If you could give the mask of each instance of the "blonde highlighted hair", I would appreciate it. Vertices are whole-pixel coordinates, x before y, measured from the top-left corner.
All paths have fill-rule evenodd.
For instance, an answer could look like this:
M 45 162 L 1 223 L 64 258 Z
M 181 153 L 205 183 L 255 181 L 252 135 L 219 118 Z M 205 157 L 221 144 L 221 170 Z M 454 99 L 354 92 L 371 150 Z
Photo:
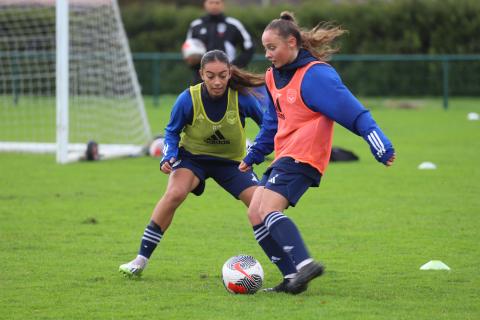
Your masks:
M 303 48 L 309 51 L 314 56 L 321 61 L 326 61 L 330 59 L 333 54 L 339 51 L 339 46 L 334 46 L 334 41 L 343 34 L 347 32 L 339 26 L 335 26 L 334 24 L 327 22 L 320 23 L 310 30 L 307 30 L 299 27 L 293 13 L 285 11 L 280 14 L 280 18 L 272 20 L 267 26 L 264 31 L 271 30 L 275 30 L 285 41 L 288 37 L 292 36 L 296 39 L 298 48 Z

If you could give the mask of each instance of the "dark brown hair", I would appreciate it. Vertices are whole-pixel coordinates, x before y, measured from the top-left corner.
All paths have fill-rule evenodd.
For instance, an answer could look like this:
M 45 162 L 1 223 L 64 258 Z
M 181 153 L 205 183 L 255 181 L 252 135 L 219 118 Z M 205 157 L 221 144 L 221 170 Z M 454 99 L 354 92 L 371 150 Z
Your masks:
M 264 74 L 257 74 L 246 71 L 239 68 L 235 66 L 230 63 L 227 56 L 223 51 L 219 50 L 212 50 L 204 54 L 201 60 L 200 67 L 202 71 L 206 64 L 216 61 L 222 62 L 227 65 L 230 69 L 232 74 L 231 78 L 229 82 L 229 87 L 240 92 L 245 93 L 251 88 L 261 86 L 265 84 Z
M 272 20 L 267 26 L 264 31 L 271 30 L 275 30 L 285 41 L 289 36 L 293 36 L 296 40 L 298 48 L 303 48 L 307 50 L 318 59 L 322 61 L 329 60 L 332 54 L 339 51 L 339 47 L 334 46 L 333 43 L 335 39 L 347 32 L 339 26 L 336 26 L 329 22 L 320 23 L 315 27 L 310 30 L 306 30 L 299 27 L 292 12 L 285 11 L 280 14 L 280 18 Z

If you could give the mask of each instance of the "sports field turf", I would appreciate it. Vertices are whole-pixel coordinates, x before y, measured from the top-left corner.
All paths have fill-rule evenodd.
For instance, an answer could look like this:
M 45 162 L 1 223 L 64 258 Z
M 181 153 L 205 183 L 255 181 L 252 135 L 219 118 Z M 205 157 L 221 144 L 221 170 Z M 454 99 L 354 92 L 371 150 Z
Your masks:
M 254 239 L 242 205 L 210 180 L 202 197 L 190 196 L 179 210 L 171 227 L 164 236 L 141 280 L 133 281 L 120 276 L 117 266 L 135 257 L 139 241 L 154 205 L 165 189 L 167 176 L 158 171 L 158 160 L 147 157 L 64 165 L 55 164 L 53 156 L 8 154 L 0 154 L 0 319 L 480 319 L 480 121 L 467 121 L 467 112 L 480 112 L 480 101 L 472 99 L 451 99 L 449 111 L 442 110 L 440 100 L 422 100 L 404 104 L 380 99 L 364 99 L 377 121 L 396 147 L 398 159 L 393 167 L 385 168 L 374 160 L 365 141 L 337 126 L 334 144 L 353 151 L 361 157 L 357 163 L 332 163 L 319 188 L 309 190 L 297 207 L 286 211 L 302 231 L 313 257 L 324 262 L 327 268 L 326 274 L 313 282 L 307 292 L 298 296 L 259 293 L 251 296 L 231 295 L 223 288 L 220 276 L 221 266 L 228 257 L 241 253 L 251 254 L 259 259 L 265 269 L 265 286 L 273 286 L 281 279 L 278 271 L 266 258 Z M 161 97 L 161 107 L 148 106 L 149 119 L 155 134 L 161 132 L 168 118 L 172 97 Z M 452 271 L 420 271 L 418 267 L 431 260 L 442 260 Z M 418 170 L 417 166 L 426 160 L 437 164 L 438 170 Z M 255 129 L 250 121 L 250 136 L 254 136 Z M 265 169 L 263 165 L 255 169 L 259 175 Z

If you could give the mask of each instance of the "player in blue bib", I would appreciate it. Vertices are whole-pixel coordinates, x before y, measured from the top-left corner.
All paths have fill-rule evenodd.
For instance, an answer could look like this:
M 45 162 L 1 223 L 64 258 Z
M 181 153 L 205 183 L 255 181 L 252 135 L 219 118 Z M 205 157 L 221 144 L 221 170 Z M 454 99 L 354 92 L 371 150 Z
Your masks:
M 252 169 L 244 172 L 237 169 L 246 154 L 245 117 L 250 117 L 260 126 L 263 116 L 260 101 L 250 88 L 263 86 L 265 77 L 243 71 L 231 65 L 225 53 L 218 50 L 206 52 L 201 61 L 200 74 L 203 82 L 187 89 L 179 95 L 173 107 L 169 123 L 165 131 L 165 139 L 164 156 L 160 164 L 161 171 L 169 175 L 167 190 L 154 209 L 150 221 L 143 234 L 138 254 L 135 259 L 120 266 L 119 271 L 125 275 L 135 277 L 140 276 L 153 252 L 171 223 L 176 210 L 183 202 L 190 192 L 200 196 L 204 192 L 206 178 L 211 178 L 234 197 L 248 206 L 259 181 Z

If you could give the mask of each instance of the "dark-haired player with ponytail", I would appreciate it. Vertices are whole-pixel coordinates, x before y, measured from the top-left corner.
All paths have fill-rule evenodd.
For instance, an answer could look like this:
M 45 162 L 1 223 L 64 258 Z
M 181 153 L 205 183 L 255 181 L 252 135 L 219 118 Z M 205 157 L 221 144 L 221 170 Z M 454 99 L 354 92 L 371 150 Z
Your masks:
M 125 275 L 132 277 L 139 277 L 145 268 L 149 259 L 172 221 L 175 211 L 183 202 L 190 192 L 200 196 L 204 192 L 206 178 L 212 178 L 225 190 L 248 206 L 258 182 L 253 170 L 239 171 L 237 167 L 246 154 L 245 118 L 250 117 L 260 126 L 263 117 L 262 108 L 250 88 L 264 85 L 264 76 L 252 74 L 231 65 L 226 54 L 218 49 L 204 53 L 201 62 L 200 74 L 203 82 L 187 89 L 179 95 L 172 110 L 170 120 L 165 131 L 165 141 L 164 156 L 160 164 L 161 171 L 170 175 L 166 192 L 154 208 L 150 222 L 144 231 L 137 257 L 131 261 L 120 266 L 119 271 Z
M 309 187 L 318 187 L 329 161 L 335 121 L 352 132 L 364 138 L 376 159 L 386 166 L 391 166 L 396 158 L 392 144 L 376 123 L 369 112 L 352 94 L 344 85 L 334 68 L 325 62 L 337 49 L 332 46 L 332 42 L 346 31 L 340 28 L 327 25 L 320 25 L 308 31 L 300 29 L 291 13 L 283 12 L 281 17 L 270 22 L 263 32 L 262 39 L 266 58 L 272 62 L 272 66 L 267 70 L 265 79 L 272 105 L 270 110 L 264 115 L 264 129 L 258 135 L 253 146 L 238 168 L 244 172 L 250 170 L 252 165 L 262 162 L 266 154 L 275 151 L 275 159 L 265 173 L 254 193 L 248 212 L 249 216 L 260 222 L 254 226 L 256 239 L 272 261 L 292 261 L 295 267 L 294 272 L 286 270 L 283 265 L 276 263 L 285 278 L 281 283 L 269 291 L 297 294 L 306 290 L 309 282 L 324 273 L 324 265 L 313 260 L 294 222 L 283 213 L 285 209 L 296 204 Z M 272 256 L 272 240 L 267 247 L 262 241 L 266 236 L 270 237 L 276 245 L 276 254 Z

